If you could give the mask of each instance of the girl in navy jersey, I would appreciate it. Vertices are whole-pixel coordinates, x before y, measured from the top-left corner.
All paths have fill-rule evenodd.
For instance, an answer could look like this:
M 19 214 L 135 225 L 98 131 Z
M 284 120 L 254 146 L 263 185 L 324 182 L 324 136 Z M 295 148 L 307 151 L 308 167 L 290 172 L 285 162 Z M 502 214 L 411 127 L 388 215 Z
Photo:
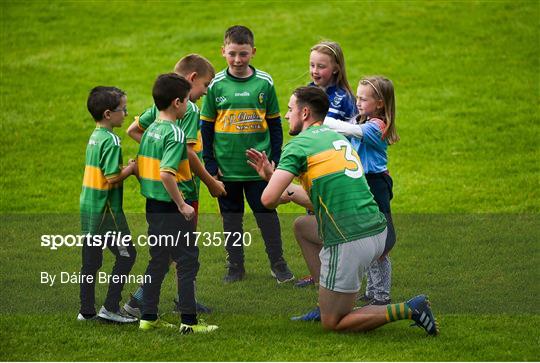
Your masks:
M 343 121 L 351 119 L 356 115 L 355 98 L 354 94 L 347 80 L 344 56 L 341 48 L 338 43 L 329 41 L 322 41 L 311 48 L 310 59 L 310 75 L 312 79 L 310 85 L 317 86 L 323 89 L 329 97 L 330 105 L 328 116 Z
M 388 235 L 383 257 L 373 263 L 368 271 L 368 282 L 365 295 L 363 299 L 371 304 L 384 305 L 390 303 L 391 264 L 388 254 L 395 243 L 396 238 L 391 216 L 390 201 L 393 196 L 393 182 L 387 167 L 387 146 L 400 141 L 395 126 L 395 107 L 394 88 L 392 83 L 389 79 L 379 76 L 363 78 L 358 84 L 356 104 L 359 114 L 354 123 L 346 123 L 339 121 L 332 117 L 326 117 L 324 124 L 350 138 L 352 145 L 359 154 L 368 184 L 381 212 L 385 214 L 388 224 Z

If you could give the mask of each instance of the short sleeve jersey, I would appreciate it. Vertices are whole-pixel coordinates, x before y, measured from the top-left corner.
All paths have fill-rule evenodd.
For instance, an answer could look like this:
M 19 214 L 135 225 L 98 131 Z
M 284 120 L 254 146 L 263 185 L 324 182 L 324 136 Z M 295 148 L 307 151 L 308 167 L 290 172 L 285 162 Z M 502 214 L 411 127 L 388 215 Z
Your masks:
M 253 73 L 250 77 L 241 79 L 231 76 L 226 69 L 218 73 L 210 84 L 202 106 L 201 115 L 202 120 L 214 123 L 214 154 L 225 181 L 243 181 L 260 180 L 258 174 L 248 165 L 245 153 L 246 149 L 254 148 L 260 151 L 264 151 L 271 157 L 271 146 L 267 120 L 279 117 L 279 106 L 272 78 L 266 73 L 252 67 Z
M 329 246 L 347 242 L 377 234 L 383 231 L 386 226 L 386 221 L 384 216 L 379 210 L 370 191 L 358 156 L 347 139 L 333 131 L 326 126 L 311 126 L 292 139 L 284 148 L 278 169 L 289 171 L 299 178 L 313 205 L 319 228 L 319 234 L 325 246 Z
M 174 122 L 184 133 L 187 144 L 193 144 L 193 148 L 202 163 L 202 140 L 200 128 L 199 109 L 195 103 L 188 101 L 186 112 L 183 118 Z M 136 117 L 136 120 L 139 128 L 144 131 L 159 117 L 159 111 L 155 105 L 153 106 L 144 111 L 140 116 Z M 191 201 L 196 201 L 199 199 L 200 179 L 193 174 L 194 184 L 185 186 L 186 190 L 184 194 L 185 199 Z
M 85 168 L 80 199 L 80 205 L 82 233 L 98 233 L 105 213 L 108 213 L 118 218 L 113 218 L 116 224 L 113 229 L 121 230 L 127 226 L 123 212 L 122 204 L 123 200 L 123 182 L 112 185 L 107 182 L 107 178 L 112 178 L 120 174 L 122 163 L 122 154 L 120 138 L 107 128 L 98 127 L 93 131 L 86 148 Z
M 168 202 L 172 201 L 162 182 L 160 174 L 163 171 L 168 172 L 175 175 L 178 187 L 185 199 L 185 195 L 192 187 L 193 182 L 188 159 L 184 132 L 174 123 L 157 119 L 148 128 L 143 135 L 139 149 L 138 158 L 139 175 L 142 195 L 147 198 Z
M 387 152 L 388 145 L 384 136 L 384 132 L 386 125 L 383 120 L 374 118 L 373 118 L 360 125 L 364 136 L 360 139 L 354 137 L 351 139 L 351 143 L 359 155 L 364 169 L 366 173 L 379 173 L 387 171 L 387 161 L 388 163 Z

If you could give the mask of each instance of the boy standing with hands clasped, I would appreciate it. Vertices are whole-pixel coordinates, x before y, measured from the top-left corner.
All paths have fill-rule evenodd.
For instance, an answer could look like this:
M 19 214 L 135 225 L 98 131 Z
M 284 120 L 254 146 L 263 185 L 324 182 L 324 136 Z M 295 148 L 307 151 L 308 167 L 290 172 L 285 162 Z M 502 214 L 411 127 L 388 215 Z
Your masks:
M 243 233 L 244 194 L 254 214 L 266 246 L 266 252 L 270 261 L 271 274 L 277 279 L 278 283 L 292 281 L 294 277 L 283 258 L 283 254 L 279 220 L 275 209 L 267 209 L 260 202 L 261 195 L 267 184 L 247 163 L 245 152 L 252 147 L 265 152 L 276 165 L 279 161 L 283 139 L 278 103 L 272 79 L 269 74 L 256 69 L 249 64 L 256 52 L 253 34 L 249 29 L 243 26 L 231 26 L 225 33 L 222 55 L 226 59 L 228 67 L 216 75 L 209 87 L 201 111 L 203 146 L 203 156 L 206 168 L 210 174 L 224 182 L 227 195 L 218 198 L 224 231 L 236 236 Z M 224 282 L 233 282 L 241 280 L 245 277 L 243 246 L 229 243 L 225 246 L 227 251 L 228 271 L 224 278 Z
M 183 118 L 186 110 L 191 85 L 186 79 L 174 73 L 160 75 L 157 79 L 152 92 L 155 104 L 159 112 L 158 118 L 148 127 L 141 140 L 138 158 L 141 190 L 146 199 L 146 216 L 149 227 L 148 236 L 155 236 L 157 241 L 163 241 L 149 248 L 151 258 L 145 274 L 151 276 L 151 281 L 144 285 L 143 303 L 140 329 L 147 330 L 164 327 L 175 328 L 173 324 L 158 320 L 158 308 L 161 285 L 169 267 L 169 260 L 172 259 L 176 264 L 181 321 L 180 333 L 184 334 L 214 331 L 218 327 L 214 325 L 207 325 L 197 319 L 195 295 L 195 281 L 199 267 L 198 257 L 199 251 L 197 246 L 189 243 L 185 235 L 195 231 L 195 209 L 184 200 L 183 193 L 189 191 L 186 187 L 193 182 L 188 159 L 185 134 L 174 122 Z M 160 236 L 179 236 L 180 240 L 167 243 L 167 239 L 160 239 Z
M 87 101 L 87 107 L 96 122 L 96 128 L 92 134 L 87 145 L 84 177 L 80 201 L 81 222 L 82 232 L 88 236 L 82 248 L 82 260 L 81 275 L 86 277 L 80 285 L 80 311 L 77 317 L 79 321 L 92 320 L 97 317 L 117 323 L 132 323 L 137 320 L 120 311 L 119 304 L 125 278 L 113 279 L 109 286 L 105 302 L 96 316 L 95 307 L 95 287 L 96 275 L 102 264 L 103 256 L 102 246 L 95 244 L 97 235 L 102 238 L 101 243 L 106 243 L 108 248 L 117 257 L 111 275 L 115 277 L 127 276 L 131 270 L 136 258 L 136 250 L 132 244 L 121 244 L 118 238 L 103 239 L 108 231 L 119 232 L 124 236 L 131 234 L 122 208 L 123 196 L 123 180 L 135 173 L 136 165 L 134 160 L 130 160 L 128 166 L 122 168 L 122 152 L 119 137 L 113 133 L 112 128 L 121 126 L 127 112 L 125 92 L 115 87 L 98 86 L 92 89 Z

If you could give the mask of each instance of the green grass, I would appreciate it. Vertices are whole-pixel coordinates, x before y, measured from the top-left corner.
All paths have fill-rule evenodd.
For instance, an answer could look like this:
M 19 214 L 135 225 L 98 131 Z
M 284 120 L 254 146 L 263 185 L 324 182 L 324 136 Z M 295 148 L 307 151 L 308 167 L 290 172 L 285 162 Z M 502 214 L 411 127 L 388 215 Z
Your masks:
M 76 211 L 84 160 L 84 147 L 94 124 L 84 106 L 89 89 L 98 84 L 115 85 L 127 90 L 130 115 L 118 134 L 123 137 L 125 158 L 136 155 L 137 146 L 123 132 L 134 116 L 152 103 L 150 91 L 155 75 L 171 70 L 176 61 L 186 53 L 197 52 L 209 58 L 219 71 L 226 65 L 219 52 L 224 30 L 229 24 L 241 23 L 250 26 L 255 33 L 258 52 L 252 63 L 273 75 L 282 111 L 293 89 L 308 82 L 308 49 L 323 37 L 341 42 L 346 58 L 350 82 L 355 86 L 362 75 L 377 73 L 388 75 L 395 83 L 398 113 L 397 124 L 402 141 L 390 148 L 390 169 L 396 182 L 393 206 L 396 212 L 539 212 L 539 149 L 536 140 L 540 119 L 537 105 L 540 92 L 538 2 L 310 2 L 203 2 L 168 3 L 154 2 L 6 2 L 2 4 L 2 88 L 1 101 L 2 117 L 0 162 L 4 165 L 21 165 L 22 169 L 11 167 L 3 169 L 1 210 L 13 212 Z M 143 199 L 137 196 L 137 182 L 131 179 L 127 184 L 126 211 L 142 211 Z M 215 211 L 215 203 L 201 203 L 205 212 Z
M 201 268 L 198 278 L 198 298 L 216 310 L 205 319 L 220 326 L 218 333 L 202 337 L 183 337 L 171 332 L 156 332 L 143 335 L 134 327 L 121 327 L 95 323 L 76 323 L 78 284 L 57 284 L 51 287 L 39 283 L 40 272 L 78 271 L 80 258 L 78 249 L 68 248 L 50 251 L 38 245 L 41 234 L 59 233 L 64 235 L 77 232 L 76 215 L 40 215 L 9 216 L 5 218 L 1 232 L 5 240 L 0 249 L 0 281 L 3 291 L 0 307 L 0 329 L 3 346 L 0 360 L 262 360 L 466 360 L 537 360 L 540 355 L 537 332 L 540 327 L 538 253 L 537 237 L 540 233 L 538 216 L 527 215 L 396 215 L 395 222 L 400 236 L 398 248 L 393 251 L 393 299 L 399 302 L 421 292 L 428 292 L 441 327 L 441 336 L 429 339 L 421 329 L 409 329 L 406 322 L 398 322 L 366 334 L 336 334 L 323 332 L 318 324 L 289 322 L 289 317 L 307 311 L 317 301 L 315 288 L 297 289 L 290 285 L 278 286 L 270 276 L 260 238 L 251 217 L 245 230 L 253 232 L 255 243 L 246 249 L 247 281 L 225 286 L 221 281 L 224 271 L 224 253 L 219 247 L 201 247 Z M 286 255 L 296 275 L 308 273 L 294 242 L 290 226 L 296 215 L 282 214 L 282 221 Z M 160 311 L 166 313 L 165 319 L 178 324 L 178 317 L 171 313 L 174 294 L 173 278 L 171 273 L 163 286 Z M 135 237 L 145 232 L 144 215 L 129 215 Z M 147 249 L 139 248 L 138 262 L 132 273 L 143 274 L 148 258 Z M 201 224 L 212 230 L 219 228 L 216 215 L 202 215 Z M 97 284 L 97 302 L 103 301 L 107 286 Z M 107 253 L 102 271 L 111 271 L 112 257 Z M 124 297 L 137 286 L 132 284 L 125 288 Z M 136 346 L 143 338 L 145 347 Z M 32 230 L 25 229 L 26 224 L 34 226 Z M 28 348 L 38 344 L 38 351 Z
M 297 1 L 181 2 L 86 1 L 82 2 L 4 1 L 0 2 L 0 166 L 0 233 L 0 342 L 0 360 L 490 360 L 539 360 L 539 254 L 540 168 L 538 148 L 540 79 L 540 6 L 537 1 L 413 2 Z M 124 158 L 135 156 L 138 146 L 124 134 L 133 117 L 152 103 L 150 89 L 157 74 L 170 71 L 175 62 L 186 53 L 199 53 L 210 59 L 218 71 L 226 65 L 219 52 L 224 29 L 232 24 L 245 24 L 255 32 L 257 52 L 253 65 L 273 75 L 283 116 L 289 95 L 295 87 L 308 83 L 308 49 L 322 38 L 338 41 L 344 49 L 349 79 L 354 86 L 363 74 L 384 74 L 395 82 L 400 142 L 390 148 L 390 168 L 395 184 L 393 205 L 399 241 L 393 253 L 393 298 L 398 301 L 424 291 L 430 295 L 443 335 L 428 340 L 419 329 L 408 329 L 403 321 L 367 334 L 326 334 L 315 324 L 292 324 L 288 318 L 313 306 L 316 291 L 279 286 L 270 278 L 260 236 L 251 220 L 246 226 L 254 235 L 254 245 L 246 249 L 248 281 L 227 287 L 221 283 L 225 258 L 222 248 L 202 248 L 198 298 L 217 309 L 207 320 L 221 326 L 216 335 L 181 337 L 172 333 L 139 334 L 136 328 L 76 323 L 78 285 L 46 287 L 39 283 L 39 271 L 78 271 L 81 251 L 71 247 L 52 252 L 39 246 L 40 234 L 78 233 L 78 202 L 84 166 L 84 149 L 94 124 L 84 106 L 89 89 L 99 84 L 114 85 L 127 91 L 129 116 L 117 133 L 123 138 Z M 291 231 L 292 219 L 302 208 L 289 205 L 280 207 L 286 256 L 296 276 L 308 273 Z M 133 233 L 144 234 L 144 201 L 133 178 L 125 183 L 125 206 Z M 203 189 L 201 230 L 220 231 L 216 202 Z M 161 311 L 169 311 L 174 291 L 170 276 L 163 289 Z M 147 263 L 147 250 L 141 247 L 134 272 L 143 273 Z M 106 287 L 98 286 L 97 299 L 102 302 Z M 111 255 L 107 254 L 103 271 L 110 271 Z
M 537 360 L 538 350 L 524 342 L 530 341 L 535 330 L 522 328 L 533 324 L 537 329 L 540 324 L 538 316 L 509 315 L 497 316 L 488 315 L 470 316 L 450 314 L 443 317 L 440 322 L 452 335 L 446 334 L 436 339 L 419 336 L 419 332 L 408 328 L 404 321 L 381 328 L 368 334 L 348 334 L 326 333 L 316 324 L 311 324 L 292 330 L 286 316 L 258 315 L 256 322 L 251 315 L 218 315 L 223 327 L 211 335 L 182 337 L 175 332 L 150 333 L 141 335 L 136 326 L 121 327 L 100 323 L 92 323 L 82 326 L 73 320 L 70 314 L 47 314 L 38 316 L 14 315 L 2 320 L 1 328 L 10 328 L 10 336 L 0 335 L 5 346 L 0 356 L 3 360 L 64 360 L 87 361 L 101 360 L 144 361 L 206 361 L 210 360 L 233 361 L 399 361 L 478 361 Z M 32 331 L 33 340 L 17 338 L 24 335 Z M 38 351 L 35 346 L 35 340 L 41 343 Z M 234 330 L 225 328 L 235 326 L 242 327 Z

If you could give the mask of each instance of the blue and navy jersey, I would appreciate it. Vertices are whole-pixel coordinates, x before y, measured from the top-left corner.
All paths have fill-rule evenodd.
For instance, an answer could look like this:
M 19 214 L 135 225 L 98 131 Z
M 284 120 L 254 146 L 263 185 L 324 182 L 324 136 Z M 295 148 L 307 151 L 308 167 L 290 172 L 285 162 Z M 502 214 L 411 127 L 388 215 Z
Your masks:
M 387 149 L 388 145 L 384 136 L 384 132 L 386 125 L 384 121 L 379 119 L 373 118 L 360 125 L 362 128 L 363 136 L 361 139 L 354 137 L 351 138 L 351 144 L 357 152 L 359 156 L 365 173 L 379 173 L 387 171 Z
M 357 110 L 356 105 L 355 98 L 344 89 L 336 86 L 328 86 L 325 91 L 328 97 L 330 104 L 329 110 L 327 116 L 342 121 L 348 121 L 357 115 Z M 312 86 L 316 86 L 313 82 L 308 85 Z

